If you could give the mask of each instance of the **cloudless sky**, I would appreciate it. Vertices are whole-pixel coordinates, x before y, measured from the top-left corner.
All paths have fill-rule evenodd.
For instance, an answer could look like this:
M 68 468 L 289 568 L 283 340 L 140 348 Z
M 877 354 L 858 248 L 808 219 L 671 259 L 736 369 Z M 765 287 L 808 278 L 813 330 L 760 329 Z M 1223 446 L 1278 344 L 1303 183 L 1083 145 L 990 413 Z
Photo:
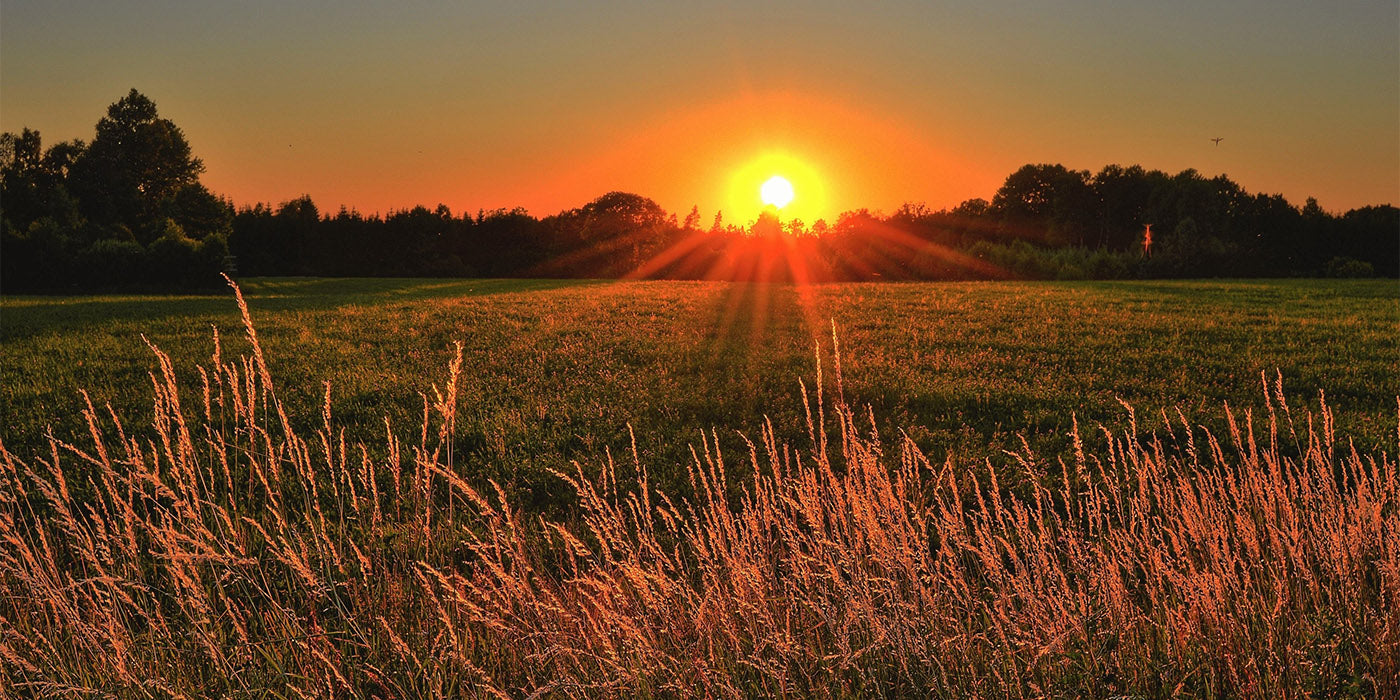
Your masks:
M 907 201 L 942 208 L 972 197 L 990 198 L 1005 176 L 1023 164 L 1047 162 L 1095 171 L 1109 163 L 1227 175 L 1252 192 L 1282 193 L 1296 204 L 1313 195 L 1330 211 L 1400 201 L 1400 3 L 1392 1 L 1092 2 L 620 2 L 614 3 L 292 2 L 83 2 L 6 0 L 0 7 L 0 129 L 37 128 L 51 142 L 90 137 L 105 108 L 135 86 L 181 127 L 207 168 L 204 183 L 241 205 L 311 195 L 324 212 L 343 205 L 368 213 L 444 202 L 456 211 L 522 206 L 539 216 L 574 207 L 612 189 L 642 193 L 681 215 L 698 204 L 707 223 L 717 208 L 733 223 L 753 217 L 758 207 L 757 183 L 776 171 L 792 178 L 798 194 L 788 214 L 810 220 L 860 206 L 889 211 Z

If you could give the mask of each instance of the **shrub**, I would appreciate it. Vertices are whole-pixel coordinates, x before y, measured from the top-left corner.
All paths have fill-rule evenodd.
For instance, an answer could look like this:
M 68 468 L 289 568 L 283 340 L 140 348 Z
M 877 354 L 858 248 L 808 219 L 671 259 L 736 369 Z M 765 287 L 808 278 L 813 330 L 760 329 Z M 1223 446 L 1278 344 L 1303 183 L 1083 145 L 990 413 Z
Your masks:
M 1375 276 L 1374 268 L 1370 263 L 1346 257 L 1335 257 L 1326 264 L 1325 273 L 1327 277 L 1336 278 L 1366 278 Z
M 132 283 L 140 279 L 146 262 L 144 249 L 136 241 L 126 240 L 103 239 L 95 242 L 79 252 L 76 261 L 78 276 L 85 287 L 110 288 Z

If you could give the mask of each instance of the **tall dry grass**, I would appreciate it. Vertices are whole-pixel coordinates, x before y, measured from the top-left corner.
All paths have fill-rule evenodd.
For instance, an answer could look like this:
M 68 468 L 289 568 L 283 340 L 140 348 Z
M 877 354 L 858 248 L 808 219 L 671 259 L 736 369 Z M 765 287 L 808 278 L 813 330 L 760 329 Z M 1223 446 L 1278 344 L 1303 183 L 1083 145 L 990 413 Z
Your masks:
M 318 431 L 298 435 L 280 400 L 245 302 L 237 296 L 253 354 L 225 358 L 218 341 L 193 390 L 181 386 L 169 357 L 153 346 L 154 423 L 135 429 L 85 403 L 89 435 L 73 442 L 51 437 L 48 453 L 24 457 L 0 449 L 0 695 L 62 697 L 461 697 L 680 696 L 1212 697 L 1395 696 L 1400 693 L 1400 486 L 1393 457 L 1341 451 L 1326 402 L 1295 415 L 1278 382 L 1264 386 L 1261 415 L 1225 413 L 1226 435 L 1216 436 L 1178 414 L 1157 434 L 1143 437 L 1129 408 L 1122 430 L 1074 428 L 1074 453 L 1049 460 L 1025 451 L 995 465 L 934 464 L 907 437 L 878 435 L 874 419 L 842 401 L 839 372 L 804 389 L 810 444 L 780 445 L 767 424 L 735 455 L 714 432 L 693 449 L 689 498 L 671 497 L 649 486 L 648 466 L 636 457 L 558 475 L 577 494 L 576 516 L 562 523 L 519 512 L 499 485 L 477 483 L 450 452 L 462 359 L 459 348 L 443 387 L 424 399 L 423 424 L 406 440 L 388 425 L 375 457 L 336 426 L 329 385 Z

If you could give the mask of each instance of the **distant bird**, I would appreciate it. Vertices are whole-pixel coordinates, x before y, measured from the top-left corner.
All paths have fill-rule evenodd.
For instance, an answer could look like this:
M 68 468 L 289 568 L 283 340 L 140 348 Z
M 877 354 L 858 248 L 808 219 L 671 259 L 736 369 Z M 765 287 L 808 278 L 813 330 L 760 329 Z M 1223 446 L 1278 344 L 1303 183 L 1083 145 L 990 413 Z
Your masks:
M 1209 139 L 1214 142 L 1214 144 L 1218 147 L 1219 143 L 1223 140 L 1223 137 L 1217 137 L 1215 138 Z

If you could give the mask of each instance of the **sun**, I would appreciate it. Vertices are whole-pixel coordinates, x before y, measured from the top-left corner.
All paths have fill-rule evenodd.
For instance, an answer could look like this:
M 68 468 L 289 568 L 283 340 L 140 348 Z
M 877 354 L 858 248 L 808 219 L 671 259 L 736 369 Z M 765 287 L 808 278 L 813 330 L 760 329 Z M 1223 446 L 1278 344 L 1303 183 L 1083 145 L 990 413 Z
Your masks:
M 788 205 L 794 198 L 794 190 L 792 184 L 785 178 L 779 175 L 774 175 L 763 183 L 760 189 L 761 201 L 765 204 L 780 209 Z
M 766 210 L 775 213 L 780 212 L 782 219 L 792 221 L 801 220 L 809 224 L 831 214 L 826 210 L 830 200 L 830 189 L 819 161 L 805 155 L 782 150 L 766 150 L 752 155 L 748 160 L 737 163 L 729 173 L 726 196 L 721 209 L 726 221 L 734 221 L 740 224 L 751 223 Z

